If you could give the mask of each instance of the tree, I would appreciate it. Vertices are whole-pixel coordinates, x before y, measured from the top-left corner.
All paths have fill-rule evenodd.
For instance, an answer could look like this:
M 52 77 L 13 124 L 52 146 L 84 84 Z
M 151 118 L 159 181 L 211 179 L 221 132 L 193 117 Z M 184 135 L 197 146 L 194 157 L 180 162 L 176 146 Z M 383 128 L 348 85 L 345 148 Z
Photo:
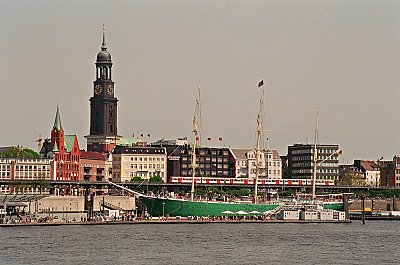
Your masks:
M 149 179 L 149 182 L 163 182 L 163 180 L 160 176 L 156 175 L 152 177 Z
M 341 178 L 338 182 L 339 185 L 360 186 L 365 186 L 366 184 L 366 182 L 362 175 L 358 173 L 352 172 L 347 172 L 349 173 L 344 173 Z
M 32 149 L 20 147 L 21 146 L 13 146 L 1 152 L 0 153 L 0 158 L 11 158 L 30 159 L 38 159 L 40 158 L 39 154 L 32 150 Z
M 130 181 L 133 182 L 143 182 L 143 179 L 141 177 L 135 176 L 136 177 L 132 177 Z

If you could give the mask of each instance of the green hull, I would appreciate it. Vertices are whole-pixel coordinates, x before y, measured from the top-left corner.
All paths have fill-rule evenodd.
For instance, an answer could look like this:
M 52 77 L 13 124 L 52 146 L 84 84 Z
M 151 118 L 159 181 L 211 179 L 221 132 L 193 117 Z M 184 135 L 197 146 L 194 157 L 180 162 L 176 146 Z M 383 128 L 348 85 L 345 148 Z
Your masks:
M 343 203 L 341 202 L 330 202 L 328 203 L 322 203 L 322 205 L 324 209 L 328 209 L 340 211 L 344 211 Z
M 202 217 L 223 216 L 222 212 L 227 211 L 235 212 L 242 211 L 248 212 L 257 211 L 261 213 L 273 210 L 279 206 L 279 204 L 260 204 L 242 203 L 244 204 L 237 203 L 217 202 L 195 201 L 189 201 L 185 200 L 161 198 L 143 196 L 139 198 L 145 205 L 149 214 L 154 217 L 167 216 L 180 216 L 184 217 L 193 216 L 204 216 Z

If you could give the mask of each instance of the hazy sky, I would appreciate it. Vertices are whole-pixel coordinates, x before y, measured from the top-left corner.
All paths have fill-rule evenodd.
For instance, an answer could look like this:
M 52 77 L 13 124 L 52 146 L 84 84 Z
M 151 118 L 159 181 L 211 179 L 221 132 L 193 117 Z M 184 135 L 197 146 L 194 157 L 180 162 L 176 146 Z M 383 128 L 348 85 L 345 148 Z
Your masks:
M 197 85 L 201 85 L 204 128 L 203 137 L 223 137 L 225 142 L 211 141 L 210 146 L 228 146 L 237 148 L 254 147 L 258 95 L 257 82 L 264 78 L 266 93 L 266 108 L 270 145 L 283 155 L 287 154 L 287 146 L 296 143 L 312 143 L 316 112 L 320 110 L 320 143 L 339 144 L 344 151 L 341 162 L 356 159 L 377 159 L 383 155 L 387 160 L 400 153 L 400 103 L 400 1 L 301 0 L 293 1 L 225 1 L 221 0 L 183 1 L 10 1 L 1 0 L 0 5 L 0 88 L 0 146 L 21 145 L 36 149 L 35 140 L 39 134 L 49 138 L 58 102 L 60 109 L 63 128 L 67 134 L 77 134 L 82 148 L 87 148 L 84 136 L 89 133 L 89 98 L 93 93 L 96 54 L 100 50 L 102 23 L 106 24 L 106 36 L 108 49 L 112 55 L 116 96 L 119 100 L 118 111 L 118 134 L 128 137 L 135 132 L 151 134 L 151 140 L 176 138 L 190 135 Z

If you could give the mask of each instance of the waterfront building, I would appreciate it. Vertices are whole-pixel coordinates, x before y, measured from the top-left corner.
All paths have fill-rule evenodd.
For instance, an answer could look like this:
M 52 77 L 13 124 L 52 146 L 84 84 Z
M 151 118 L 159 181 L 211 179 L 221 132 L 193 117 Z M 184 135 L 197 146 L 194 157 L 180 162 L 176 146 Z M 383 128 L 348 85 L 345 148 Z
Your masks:
M 226 148 L 204 147 L 196 147 L 196 162 L 195 177 L 217 177 L 234 178 L 236 177 L 235 162 L 233 154 L 230 148 Z M 180 166 L 180 172 L 174 172 L 174 176 L 188 177 L 192 177 L 193 172 L 192 167 L 192 156 L 193 148 L 187 145 L 180 147 L 180 154 L 179 158 Z
M 391 161 L 380 161 L 380 177 L 381 183 L 380 181 L 381 186 L 394 186 L 399 187 L 400 185 L 400 156 L 396 154 Z
M 55 178 L 54 163 L 52 159 L 34 159 L 26 158 L 28 159 L 10 158 L 0 158 L 0 180 L 9 180 L 28 181 L 35 184 L 25 185 L 21 184 L 15 185 L 0 185 L 0 193 L 5 194 L 49 194 L 49 187 L 50 189 L 49 181 Z
M 187 137 L 182 137 L 184 138 L 181 138 L 170 140 L 161 139 L 151 144 L 151 146 L 156 147 L 165 148 L 167 153 L 167 181 L 170 181 L 170 177 L 179 174 L 181 167 L 180 160 L 181 148 L 184 146 L 188 145 L 188 142 Z
M 149 180 L 150 178 L 158 176 L 162 178 L 163 182 L 167 182 L 167 154 L 165 148 L 155 147 L 143 147 L 135 146 L 131 147 L 127 146 L 116 146 L 112 153 L 112 178 L 114 182 L 122 182 L 129 181 L 136 176 L 145 180 Z
M 351 165 L 339 165 L 339 177 L 338 184 L 344 185 L 355 186 L 365 186 L 366 184 L 365 178 L 363 173 L 356 167 L 355 168 L 354 164 L 349 164 Z
M 249 149 L 232 149 L 232 151 L 234 158 L 235 162 L 236 178 L 248 178 L 249 174 L 248 157 L 248 155 L 251 150 Z
M 282 179 L 282 162 L 278 153 L 277 150 L 266 149 L 268 150 L 261 151 L 260 154 L 258 170 L 259 170 L 259 178 L 272 179 Z M 249 179 L 255 179 L 256 173 L 256 155 L 254 149 L 248 153 L 248 175 Z
M 117 104 L 118 100 L 114 95 L 114 83 L 112 80 L 112 64 L 111 55 L 107 50 L 104 29 L 103 32 L 103 38 L 101 50 L 97 55 L 96 64 L 96 79 L 93 83 L 93 95 L 90 99 L 90 135 L 84 136 L 87 140 L 87 150 L 90 151 L 107 153 L 111 152 L 121 137 L 117 133 Z
M 288 150 L 287 161 L 288 162 L 287 171 L 289 178 L 304 178 L 309 179 L 313 176 L 314 154 L 314 144 L 295 144 L 291 146 L 288 146 Z M 339 176 L 338 161 L 339 146 L 332 144 L 317 144 L 317 179 L 334 180 L 338 180 Z
M 107 154 L 97 152 L 85 151 L 81 151 L 80 156 L 80 174 L 81 178 L 80 180 L 93 182 L 98 181 L 113 180 L 109 178 L 112 176 L 112 167 L 108 163 Z
M 365 160 L 354 160 L 354 166 L 358 171 L 362 173 L 366 185 L 374 186 L 378 186 L 380 183 L 380 170 L 379 165 L 377 161 Z
M 78 181 L 80 178 L 80 171 L 79 167 L 80 161 L 80 151 L 77 136 L 75 135 L 65 135 L 63 127 L 62 128 L 60 113 L 57 105 L 57 109 L 54 124 L 51 133 L 51 138 L 45 140 L 41 149 L 40 154 L 42 158 L 53 159 L 55 164 L 55 172 L 53 180 L 70 181 Z
M 259 169 L 259 178 L 270 179 L 282 179 L 282 161 L 277 151 L 278 150 L 274 150 L 268 149 L 260 152 L 258 171 Z M 244 177 L 250 179 L 250 180 L 255 179 L 256 173 L 256 158 L 254 150 L 242 149 L 232 149 L 236 163 L 236 177 Z
M 196 169 L 195 173 L 196 177 L 220 177 L 235 178 L 236 176 L 234 153 L 228 148 L 222 148 L 198 146 L 196 149 Z M 192 177 L 192 153 L 193 149 L 191 145 L 189 145 L 186 137 L 175 140 L 160 140 L 152 144 L 152 146 L 164 147 L 167 151 L 168 169 L 167 173 L 169 181 L 173 177 Z

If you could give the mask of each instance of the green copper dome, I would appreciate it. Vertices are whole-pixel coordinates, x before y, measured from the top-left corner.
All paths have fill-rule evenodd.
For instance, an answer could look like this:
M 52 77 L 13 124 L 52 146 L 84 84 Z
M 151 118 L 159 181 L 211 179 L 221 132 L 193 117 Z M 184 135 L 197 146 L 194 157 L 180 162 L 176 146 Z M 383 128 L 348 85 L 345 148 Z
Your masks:
M 107 50 L 105 38 L 105 33 L 103 28 L 103 39 L 102 43 L 101 50 L 97 55 L 97 62 L 111 62 L 111 55 Z

